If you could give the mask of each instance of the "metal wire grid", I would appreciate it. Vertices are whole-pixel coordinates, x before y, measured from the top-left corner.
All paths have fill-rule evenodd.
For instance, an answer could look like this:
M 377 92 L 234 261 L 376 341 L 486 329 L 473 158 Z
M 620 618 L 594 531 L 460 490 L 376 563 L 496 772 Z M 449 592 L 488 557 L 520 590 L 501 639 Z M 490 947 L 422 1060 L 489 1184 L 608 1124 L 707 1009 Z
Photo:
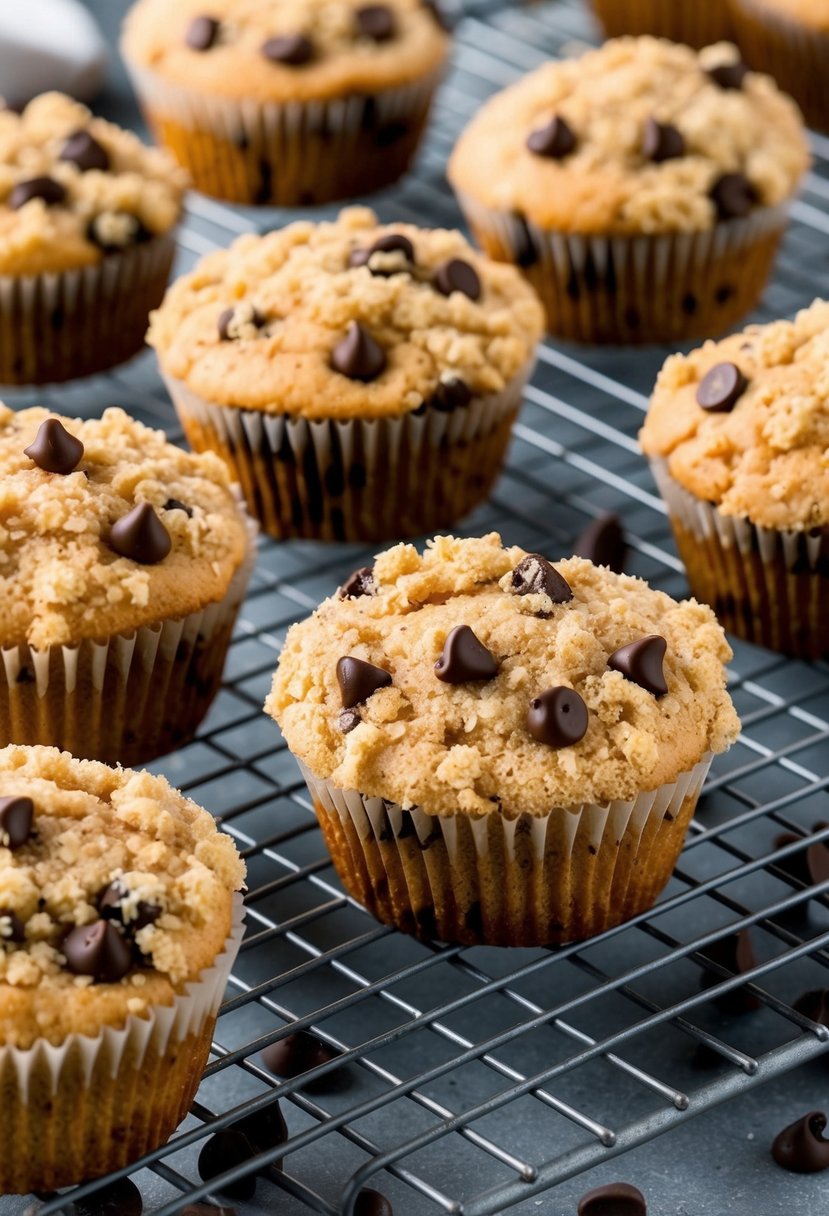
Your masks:
M 280 1098 L 289 1123 L 289 1142 L 226 1174 L 227 1181 L 284 1157 L 284 1170 L 268 1169 L 249 1211 L 350 1213 L 359 1187 L 376 1183 L 393 1201 L 398 1214 L 442 1211 L 477 1216 L 502 1210 L 829 1050 L 829 1032 L 791 1008 L 799 992 L 828 984 L 829 882 L 810 890 L 789 870 L 809 840 L 829 839 L 829 827 L 806 837 L 829 805 L 829 672 L 736 643 L 732 689 L 746 729 L 738 745 L 716 762 L 679 867 L 658 908 L 590 942 L 551 951 L 473 949 L 418 943 L 377 924 L 340 889 L 297 769 L 261 706 L 285 631 L 370 554 L 357 548 L 265 542 L 231 651 L 225 686 L 198 740 L 156 767 L 219 817 L 249 864 L 248 932 L 219 1022 L 212 1058 L 191 1117 L 170 1143 L 130 1168 L 158 1216 L 169 1216 L 221 1186 L 200 1183 L 195 1161 L 206 1136 Z M 544 346 L 504 476 L 492 500 L 465 524 L 469 534 L 497 527 L 509 542 L 552 554 L 566 551 L 587 521 L 608 508 L 623 516 L 631 545 L 629 569 L 676 595 L 685 592 L 684 577 L 635 439 L 648 389 L 664 353 L 565 348 Z M 487 94 L 589 31 L 579 5 L 561 0 L 525 9 L 484 2 L 460 28 L 457 66 L 441 97 L 432 134 L 417 174 L 377 205 L 384 217 L 455 225 L 459 218 L 443 179 L 443 166 L 456 134 Z M 817 160 L 761 315 L 783 315 L 829 289 L 828 142 L 815 138 Z M 49 395 L 57 409 L 93 414 L 112 400 L 181 438 L 149 355 L 113 375 Z M 342 1055 L 298 1078 L 280 1083 L 261 1066 L 257 1053 L 284 1034 L 307 1028 Z M 262 220 L 196 196 L 181 241 L 182 266 Z M 703 956 L 711 942 L 751 926 L 761 963 L 737 978 Z M 722 1014 L 714 1000 L 747 982 L 762 1011 L 740 1019 Z M 46 1216 L 65 1205 L 65 1196 L 43 1196 Z M 14 405 L 42 399 L 43 394 L 15 393 Z M 336 1171 L 326 1166 L 328 1145 L 336 1141 Z M 95 1193 L 97 1183 L 75 1189 L 72 1199 Z M 795 833 L 796 842 L 776 847 L 780 832 Z

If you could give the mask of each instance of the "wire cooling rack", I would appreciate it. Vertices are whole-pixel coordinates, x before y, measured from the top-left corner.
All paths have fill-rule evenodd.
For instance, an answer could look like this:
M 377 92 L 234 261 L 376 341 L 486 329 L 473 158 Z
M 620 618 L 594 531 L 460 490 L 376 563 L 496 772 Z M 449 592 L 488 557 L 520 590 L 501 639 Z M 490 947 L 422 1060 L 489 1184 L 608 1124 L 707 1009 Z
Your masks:
M 362 1185 L 386 1193 L 399 1216 L 440 1212 L 482 1216 L 516 1205 L 535 1211 L 533 1197 L 673 1128 L 675 1144 L 682 1124 L 737 1096 L 829 1051 L 829 1032 L 792 1009 L 800 992 L 829 985 L 829 883 L 809 890 L 798 875 L 808 832 L 829 814 L 829 672 L 737 643 L 731 688 L 746 729 L 738 744 L 715 766 L 676 873 L 656 909 L 585 944 L 554 950 L 490 950 L 418 943 L 379 925 L 344 894 L 333 872 L 297 768 L 261 707 L 286 629 L 371 555 L 363 549 L 266 541 L 231 650 L 226 683 L 197 741 L 155 767 L 216 814 L 249 865 L 248 929 L 218 1025 L 211 1061 L 191 1115 L 170 1143 L 131 1168 L 148 1212 L 169 1216 L 219 1187 L 200 1182 L 196 1161 L 207 1136 L 279 1097 L 290 1130 L 288 1143 L 234 1172 L 234 1176 L 284 1157 L 284 1170 L 266 1170 L 251 1204 L 233 1203 L 240 1212 L 349 1213 Z M 491 501 L 464 524 L 470 534 L 498 528 L 508 542 L 553 555 L 570 552 L 573 539 L 592 518 L 610 509 L 622 516 L 631 546 L 628 569 L 677 596 L 687 591 L 660 503 L 635 442 L 650 385 L 666 352 L 564 348 L 548 343 L 527 396 L 507 468 Z M 568 53 L 594 32 L 579 4 L 562 0 L 541 5 L 470 4 L 458 34 L 456 67 L 441 95 L 428 144 L 414 176 L 376 201 L 383 218 L 452 225 L 460 220 L 442 172 L 456 134 L 487 95 L 552 54 Z M 815 138 L 816 162 L 760 316 L 784 316 L 829 290 L 829 142 Z M 95 414 L 112 402 L 181 438 L 150 354 L 114 374 L 45 394 L 47 403 L 68 413 Z M 284 216 L 234 210 L 196 195 L 181 235 L 180 268 L 244 231 L 283 222 Z M 261 1064 L 262 1047 L 303 1028 L 342 1054 L 299 1078 L 279 1083 Z M 818 1182 L 776 1175 L 732 1214 L 779 1212 L 828 1210 Z M 702 956 L 712 943 L 750 926 L 759 963 L 737 978 Z M 724 1012 L 721 998 L 747 981 L 760 1009 L 747 1015 Z M 64 1196 L 44 1196 L 43 1216 L 96 1191 L 92 1183 Z M 701 1139 L 684 1139 L 693 1177 L 703 1166 Z M 702 1213 L 705 1185 L 694 1195 L 674 1212 Z M 10 394 L 13 405 L 44 400 L 44 393 Z M 779 1127 L 800 1113 L 782 1106 Z M 31 1201 L 5 1199 L 4 1213 Z M 726 1210 L 724 1195 L 704 1212 Z

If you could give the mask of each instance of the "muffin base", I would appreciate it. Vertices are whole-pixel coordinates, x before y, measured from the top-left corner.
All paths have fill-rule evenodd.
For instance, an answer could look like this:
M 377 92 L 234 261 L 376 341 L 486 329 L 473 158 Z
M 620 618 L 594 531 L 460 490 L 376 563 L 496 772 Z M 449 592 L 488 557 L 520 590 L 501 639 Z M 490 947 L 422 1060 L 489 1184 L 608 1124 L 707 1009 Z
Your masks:
M 742 50 L 753 69 L 773 75 L 780 88 L 796 100 L 803 112 L 808 125 L 825 131 L 829 129 L 829 98 L 826 87 L 826 79 L 829 72 L 829 34 L 789 19 L 785 14 L 767 9 L 764 5 L 753 0 L 731 0 L 733 19 Z
M 546 817 L 522 815 L 510 820 L 498 813 L 476 819 L 457 814 L 439 817 L 339 789 L 302 768 L 334 866 L 348 892 L 378 919 L 416 937 L 465 944 L 535 947 L 582 940 L 625 921 L 652 906 L 674 869 L 711 760 L 710 754 L 675 782 L 626 802 L 553 809 Z
M 606 37 L 649 34 L 699 48 L 707 46 L 719 41 L 734 38 L 726 0 L 591 0 L 596 16 L 603 28 Z
M 106 256 L 100 264 L 76 270 L 30 276 L 0 276 L 0 382 L 8 384 L 39 384 L 64 381 L 97 373 L 126 361 L 143 349 L 149 312 L 159 305 L 164 296 L 175 253 L 175 238 L 169 233 L 120 253 Z

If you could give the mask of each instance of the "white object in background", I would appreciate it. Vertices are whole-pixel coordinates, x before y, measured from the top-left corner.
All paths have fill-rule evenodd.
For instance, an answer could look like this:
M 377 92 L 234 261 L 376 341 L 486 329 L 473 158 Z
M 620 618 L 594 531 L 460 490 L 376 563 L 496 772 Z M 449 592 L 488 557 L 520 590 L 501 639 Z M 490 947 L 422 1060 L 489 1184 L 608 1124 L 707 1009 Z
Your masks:
M 0 96 L 14 104 L 24 103 L 43 91 L 59 90 L 82 100 L 90 99 L 102 86 L 107 62 L 107 46 L 94 19 L 78 0 L 0 0 Z

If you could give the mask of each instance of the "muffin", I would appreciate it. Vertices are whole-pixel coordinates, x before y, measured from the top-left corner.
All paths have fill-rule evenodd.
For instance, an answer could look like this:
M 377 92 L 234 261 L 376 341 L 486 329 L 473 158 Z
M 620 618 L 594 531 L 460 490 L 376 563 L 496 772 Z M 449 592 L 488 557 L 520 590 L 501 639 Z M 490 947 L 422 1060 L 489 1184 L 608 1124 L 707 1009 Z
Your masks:
M 826 93 L 825 81 L 829 66 L 829 0 L 729 0 L 733 24 L 750 63 L 756 68 L 773 74 L 782 88 L 791 93 L 803 110 L 808 124 L 825 131 L 829 129 L 829 100 Z
M 724 627 L 741 637 L 801 659 L 829 658 L 829 380 L 829 303 L 818 301 L 791 321 L 748 327 L 745 332 L 668 359 L 659 376 L 640 439 L 664 499 L 693 593 L 712 606 Z
M 490 256 L 519 265 L 544 299 L 550 331 L 557 336 L 591 342 L 671 342 L 727 329 L 755 305 L 763 291 L 786 221 L 787 207 L 809 162 L 808 146 L 797 109 L 768 78 L 745 70 L 733 46 L 722 44 L 697 51 L 644 36 L 614 40 L 578 59 L 547 63 L 488 102 L 461 137 L 449 164 L 449 177 L 479 243 Z
M 475 252 L 458 232 L 379 224 L 371 210 L 353 208 L 332 223 L 301 222 L 261 237 L 246 234 L 228 249 L 206 256 L 191 274 L 177 281 L 152 319 L 149 335 L 189 442 L 195 449 L 219 452 L 243 487 L 249 508 L 271 536 L 356 541 L 388 539 L 446 528 L 485 498 L 500 468 L 543 325 L 542 310 L 533 292 L 513 268 L 496 265 Z
M 266 706 L 303 770 L 334 865 L 348 891 L 380 920 L 419 936 L 469 944 L 539 946 L 586 938 L 650 908 L 672 872 L 711 760 L 733 742 L 740 726 L 725 687 L 724 664 L 732 655 L 711 610 L 692 601 L 679 604 L 640 581 L 574 557 L 552 564 L 540 555 L 503 547 L 497 533 L 478 539 L 436 538 L 421 556 L 411 545 L 397 545 L 355 575 L 307 621 L 290 628 Z
M 732 26 L 727 0 L 592 0 L 592 6 L 606 37 L 649 34 L 700 48 L 732 37 Z
M 218 690 L 223 664 L 253 559 L 252 525 L 239 506 L 223 464 L 213 456 L 187 454 L 118 409 L 108 409 L 101 419 L 79 421 L 34 408 L 16 413 L 0 405 L 0 592 L 4 606 L 0 626 L 0 746 L 16 743 L 55 745 L 83 757 L 127 764 L 151 759 L 189 740 Z
M 53 1190 L 117 1170 L 164 1143 L 189 1110 L 207 1060 L 218 1009 L 242 934 L 241 888 L 246 870 L 230 838 L 219 833 L 211 816 L 158 777 L 79 760 L 52 748 L 12 746 L 0 750 L 0 1127 L 4 1150 L 0 1164 L 0 1189 L 3 1194 Z
M 389 185 L 405 173 L 417 149 L 451 44 L 436 7 L 417 0 L 393 0 L 368 6 L 360 0 L 211 0 L 178 0 L 173 14 L 168 0 L 140 0 L 127 16 L 121 47 L 145 114 L 157 137 L 189 171 L 198 190 L 236 203 L 302 206 L 362 195 Z
M 174 229 L 180 215 L 186 178 L 167 154 L 145 147 L 134 135 L 90 114 L 89 109 L 60 94 L 47 93 L 30 102 L 20 114 L 0 104 L 0 382 L 15 384 L 62 381 L 98 372 L 129 359 L 143 347 L 147 315 L 164 294 L 174 254 Z

